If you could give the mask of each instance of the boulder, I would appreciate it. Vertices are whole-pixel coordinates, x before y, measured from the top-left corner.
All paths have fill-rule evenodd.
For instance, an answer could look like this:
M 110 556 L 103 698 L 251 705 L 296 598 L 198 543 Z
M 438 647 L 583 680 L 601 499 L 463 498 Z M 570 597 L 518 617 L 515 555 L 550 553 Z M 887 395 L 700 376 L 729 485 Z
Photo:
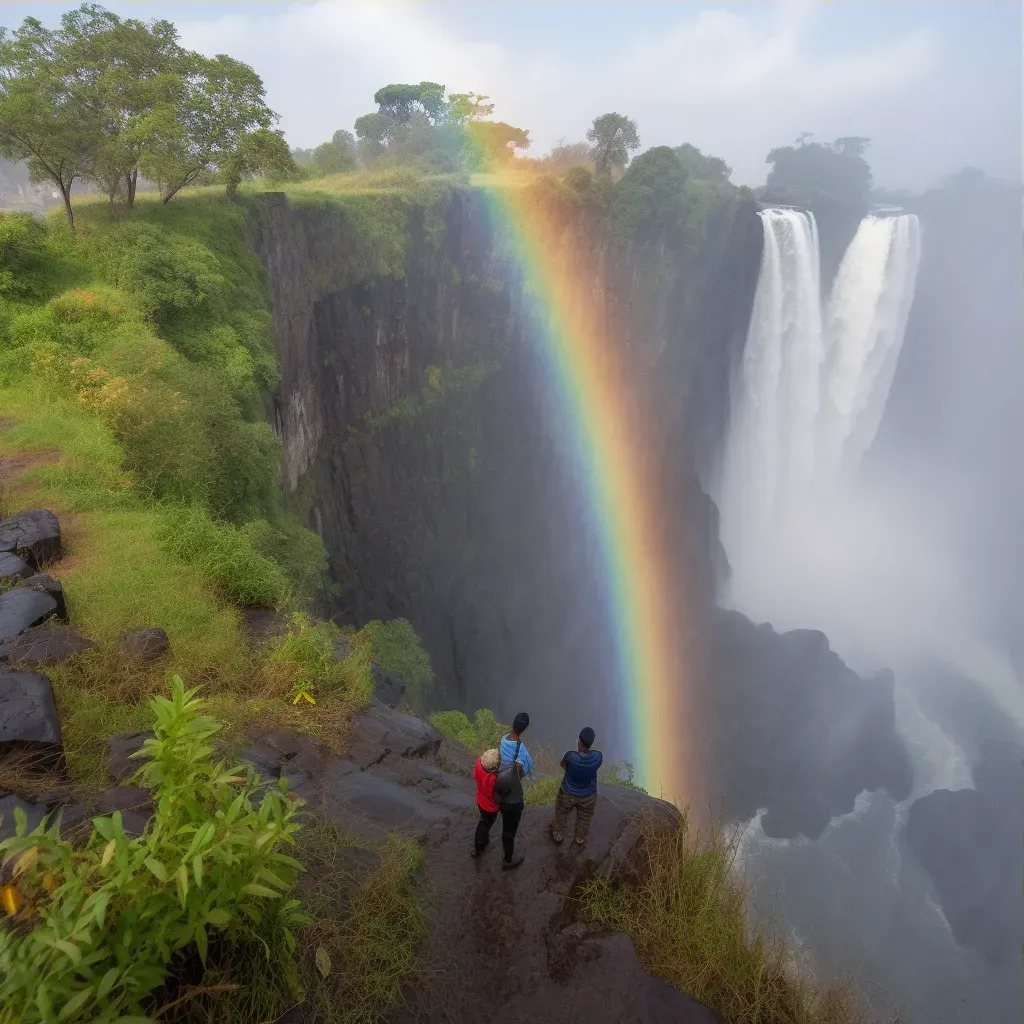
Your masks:
M 51 511 L 39 509 L 23 512 L 0 523 L 0 552 L 14 552 L 38 571 L 46 564 L 59 558 L 61 554 L 61 537 L 59 521 Z
M 376 698 L 384 704 L 395 709 L 404 699 L 407 685 L 394 674 L 374 663 L 371 669 L 374 682 L 374 693 Z
M 33 574 L 34 569 L 18 555 L 10 551 L 0 552 L 0 583 L 12 584 L 29 577 Z
M 57 602 L 47 594 L 22 586 L 0 594 L 0 643 L 10 640 L 29 629 L 43 622 L 57 611 Z
M 168 652 L 170 648 L 168 636 L 162 628 L 156 627 L 142 629 L 121 631 L 118 636 L 118 644 L 123 654 L 128 658 L 145 662 L 154 661 Z
M 95 798 L 94 805 L 96 815 L 111 815 L 114 811 L 127 812 L 137 812 L 147 818 L 153 811 L 151 792 L 143 787 L 133 786 L 118 786 L 105 789 Z
M 45 593 L 52 597 L 57 605 L 55 616 L 63 621 L 68 621 L 68 617 L 62 584 L 51 576 L 44 573 L 40 573 L 31 576 L 25 580 L 25 586 Z
M 0 675 L 0 760 L 11 758 L 25 759 L 33 770 L 43 771 L 63 767 L 63 752 L 59 719 L 50 682 L 45 676 L 28 673 L 2 671 Z
M 55 623 L 44 623 L 0 645 L 0 663 L 14 663 L 35 667 L 55 664 L 95 646 L 92 641 L 71 626 Z
M 249 607 L 242 610 L 243 621 L 246 631 L 253 640 L 264 641 L 282 636 L 288 631 L 289 621 L 287 616 L 272 608 L 258 607 Z
M 141 759 L 131 757 L 142 748 L 146 740 L 152 737 L 152 733 L 146 732 L 116 735 L 107 741 L 105 756 L 107 771 L 116 782 L 124 782 L 131 778 L 143 763 Z

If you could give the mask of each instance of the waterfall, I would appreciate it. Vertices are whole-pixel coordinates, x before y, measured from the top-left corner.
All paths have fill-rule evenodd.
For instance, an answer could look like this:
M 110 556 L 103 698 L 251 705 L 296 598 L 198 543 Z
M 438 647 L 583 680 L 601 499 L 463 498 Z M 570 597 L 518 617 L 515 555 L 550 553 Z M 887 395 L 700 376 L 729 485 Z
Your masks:
M 822 299 L 817 225 L 812 213 L 789 209 L 766 209 L 760 213 L 764 229 L 763 255 L 744 355 L 733 384 L 731 421 L 718 492 L 723 542 L 733 570 L 733 599 L 742 606 L 747 582 L 765 596 L 767 559 L 780 555 L 793 545 L 810 551 L 823 519 L 830 517 L 840 488 L 850 480 L 878 429 L 895 370 L 912 299 L 920 247 L 918 219 L 912 215 L 864 218 L 844 256 L 827 302 Z M 775 564 L 772 575 L 784 568 Z
M 891 217 L 865 217 L 842 259 L 831 294 L 825 319 L 826 352 L 825 375 L 827 394 L 819 429 L 823 470 L 834 473 L 853 469 L 874 440 L 889 393 L 913 297 L 920 248 L 918 219 L 914 215 Z

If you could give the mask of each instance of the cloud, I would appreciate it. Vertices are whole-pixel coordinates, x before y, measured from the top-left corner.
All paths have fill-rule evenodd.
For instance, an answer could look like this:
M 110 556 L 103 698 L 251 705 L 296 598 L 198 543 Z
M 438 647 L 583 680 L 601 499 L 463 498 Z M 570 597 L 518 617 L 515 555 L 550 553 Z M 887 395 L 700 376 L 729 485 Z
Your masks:
M 187 8 L 175 11 L 185 44 L 207 53 L 228 52 L 253 65 L 264 78 L 270 100 L 292 145 L 313 146 L 373 107 L 372 92 L 389 81 L 437 80 L 456 91 L 486 92 L 497 104 L 496 117 L 529 128 L 538 154 L 563 137 L 580 139 L 595 114 L 614 109 L 637 117 L 644 145 L 692 142 L 727 159 L 735 167 L 735 180 L 753 183 L 764 179 L 764 152 L 808 129 L 831 135 L 872 134 L 869 116 L 839 118 L 840 112 L 877 110 L 934 75 L 939 54 L 935 38 L 925 29 L 884 34 L 886 38 L 851 51 L 820 46 L 814 31 L 823 14 L 805 1 L 768 9 L 758 4 L 736 11 L 682 7 L 671 25 L 659 29 L 634 6 L 624 7 L 621 38 L 609 32 L 607 18 L 595 29 L 582 20 L 574 32 L 524 43 L 522 33 L 514 39 L 516 8 L 497 6 L 484 9 L 469 26 L 445 8 L 323 0 L 270 8 L 246 8 L 220 16 L 180 18 Z

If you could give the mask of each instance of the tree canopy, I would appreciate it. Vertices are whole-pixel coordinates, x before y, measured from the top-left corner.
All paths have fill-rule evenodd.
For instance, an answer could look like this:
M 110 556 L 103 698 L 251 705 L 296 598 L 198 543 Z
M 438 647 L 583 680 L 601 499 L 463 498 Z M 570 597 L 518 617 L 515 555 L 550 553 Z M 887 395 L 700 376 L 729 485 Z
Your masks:
M 157 183 L 166 203 L 182 188 L 215 172 L 232 182 L 243 168 L 264 164 L 273 148 L 279 164 L 282 149 L 267 136 L 276 117 L 266 105 L 262 80 L 249 66 L 222 54 L 210 59 L 182 48 L 171 22 L 123 19 L 95 4 L 85 3 L 62 16 L 59 28 L 49 29 L 30 16 L 13 32 L 0 28 L 0 153 L 12 160 L 25 160 L 34 181 L 51 180 L 61 192 L 69 224 L 74 224 L 70 189 L 77 178 L 93 182 L 114 201 L 120 194 L 131 207 L 140 172 Z
M 597 117 L 586 134 L 586 139 L 593 144 L 593 158 L 596 172 L 601 175 L 609 175 L 624 168 L 629 159 L 629 151 L 639 148 L 640 144 L 636 122 L 624 115 L 612 112 Z
M 718 184 L 724 184 L 728 182 L 733 169 L 721 158 L 703 154 L 698 148 L 689 143 L 685 143 L 676 147 L 674 151 L 681 164 L 686 170 L 689 177 Z
M 820 194 L 839 201 L 861 206 L 868 201 L 872 181 L 871 169 L 864 157 L 871 140 L 861 137 L 844 137 L 829 143 L 812 142 L 806 132 L 798 138 L 794 145 L 773 149 L 767 155 L 766 162 L 773 165 L 766 182 L 768 190 L 787 192 L 791 194 Z

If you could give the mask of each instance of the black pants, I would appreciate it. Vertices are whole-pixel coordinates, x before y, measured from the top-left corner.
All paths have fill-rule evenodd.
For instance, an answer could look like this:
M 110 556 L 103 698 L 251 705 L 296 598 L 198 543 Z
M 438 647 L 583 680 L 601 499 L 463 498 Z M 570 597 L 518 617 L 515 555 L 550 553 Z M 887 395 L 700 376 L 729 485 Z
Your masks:
M 502 818 L 502 840 L 505 862 L 511 861 L 514 853 L 514 840 L 524 809 L 524 803 L 513 804 L 499 808 Z M 480 816 L 475 835 L 475 845 L 478 852 L 482 852 L 487 847 L 491 829 L 498 815 L 497 811 L 486 811 L 478 806 Z

